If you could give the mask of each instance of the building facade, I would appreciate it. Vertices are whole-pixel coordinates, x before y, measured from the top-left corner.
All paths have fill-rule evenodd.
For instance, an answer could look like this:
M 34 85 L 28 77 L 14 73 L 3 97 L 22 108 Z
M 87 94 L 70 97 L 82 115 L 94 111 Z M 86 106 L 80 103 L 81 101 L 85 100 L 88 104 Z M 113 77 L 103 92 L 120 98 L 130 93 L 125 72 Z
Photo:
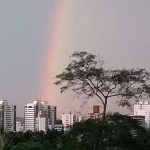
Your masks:
M 8 104 L 7 100 L 1 100 L 0 103 L 0 128 L 5 130 L 6 131 L 16 131 L 16 106 Z
M 77 118 L 75 114 L 73 114 L 70 112 L 71 113 L 63 114 L 62 113 L 61 117 L 62 122 L 63 126 L 65 132 L 69 126 L 73 125 L 73 123 L 77 121 Z
M 63 127 L 62 120 L 56 120 L 55 125 L 54 123 L 54 128 L 52 129 L 59 131 L 63 131 Z
M 143 127 L 146 127 L 145 120 L 145 116 L 141 116 L 137 115 L 137 116 L 130 115 L 131 118 L 135 120 L 137 120 L 138 124 Z
M 17 132 L 22 131 L 24 131 L 24 126 L 21 121 L 16 121 L 16 130 Z
M 96 114 L 100 113 L 100 106 L 98 105 L 94 105 L 93 108 L 93 113 Z
M 91 113 L 87 113 L 87 114 L 86 118 L 89 119 L 94 119 L 99 118 L 101 114 L 100 113 L 100 106 L 98 105 L 94 105 L 93 108 L 93 112 Z
M 29 103 L 25 105 L 24 110 L 25 126 L 25 131 L 29 130 L 36 131 L 34 130 L 39 131 L 41 130 L 46 131 L 48 129 L 50 124 L 54 124 L 54 123 L 56 119 L 56 107 L 49 105 L 49 103 L 45 101 L 36 100 L 36 101 L 32 102 L 34 103 Z
M 146 101 L 140 101 L 135 104 L 134 105 L 134 116 L 144 116 L 145 118 L 145 125 L 148 129 L 150 126 L 150 102 Z

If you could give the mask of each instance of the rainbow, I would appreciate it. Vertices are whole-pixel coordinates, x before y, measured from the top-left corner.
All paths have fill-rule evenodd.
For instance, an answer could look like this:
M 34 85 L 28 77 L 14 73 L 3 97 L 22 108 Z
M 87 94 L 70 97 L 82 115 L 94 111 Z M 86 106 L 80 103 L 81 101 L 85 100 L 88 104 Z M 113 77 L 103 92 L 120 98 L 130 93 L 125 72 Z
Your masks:
M 45 58 L 43 68 L 43 73 L 44 75 L 42 79 L 42 98 L 43 100 L 51 102 L 53 99 L 54 101 L 55 90 L 56 86 L 52 83 L 55 81 L 51 78 L 55 77 L 56 73 L 58 73 L 60 67 L 58 66 L 60 65 L 62 60 L 61 59 L 60 55 L 64 53 L 61 53 L 61 48 L 65 42 L 65 37 L 66 19 L 67 13 L 68 1 L 66 0 L 64 1 L 55 1 L 55 3 L 53 4 L 54 9 L 53 14 L 51 14 L 50 22 L 51 26 L 49 29 L 47 39 L 45 56 L 43 57 Z

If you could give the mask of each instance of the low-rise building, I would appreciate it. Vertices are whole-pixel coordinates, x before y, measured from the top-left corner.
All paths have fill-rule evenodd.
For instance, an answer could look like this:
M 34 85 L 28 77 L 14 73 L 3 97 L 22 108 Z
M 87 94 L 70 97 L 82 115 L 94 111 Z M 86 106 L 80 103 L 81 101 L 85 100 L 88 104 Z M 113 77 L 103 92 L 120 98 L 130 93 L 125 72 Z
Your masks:
M 16 132 L 24 131 L 24 123 L 23 125 L 21 121 L 16 121 Z
M 59 131 L 63 131 L 63 127 L 62 120 L 56 120 L 55 125 L 54 123 L 54 128 L 52 129 Z
M 146 128 L 147 126 L 145 122 L 145 116 L 138 115 L 134 116 L 135 115 L 130 115 L 131 118 L 137 120 L 139 124 L 140 125 Z

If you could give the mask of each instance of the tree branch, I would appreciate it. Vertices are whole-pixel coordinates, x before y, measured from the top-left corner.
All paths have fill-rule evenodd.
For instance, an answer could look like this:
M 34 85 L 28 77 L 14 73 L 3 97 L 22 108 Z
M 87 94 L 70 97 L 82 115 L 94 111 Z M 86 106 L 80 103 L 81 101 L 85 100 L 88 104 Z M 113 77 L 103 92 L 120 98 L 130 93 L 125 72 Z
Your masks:
M 115 89 L 116 89 L 117 85 L 117 84 L 115 84 L 115 87 L 114 87 L 108 91 L 107 96 L 107 98 L 110 93 Z
M 102 101 L 103 105 L 105 105 L 104 101 L 100 95 L 98 95 L 98 93 L 94 91 L 94 89 L 90 84 L 88 81 L 87 83 L 90 87 L 95 95 Z M 91 84 L 93 85 L 92 82 Z
M 99 92 L 100 92 L 103 97 L 105 98 L 105 96 L 102 91 L 99 90 L 98 87 L 96 87 L 92 81 L 87 77 L 88 81 L 93 85 L 94 89 L 95 89 Z M 97 92 L 96 91 L 96 93 L 97 93 Z

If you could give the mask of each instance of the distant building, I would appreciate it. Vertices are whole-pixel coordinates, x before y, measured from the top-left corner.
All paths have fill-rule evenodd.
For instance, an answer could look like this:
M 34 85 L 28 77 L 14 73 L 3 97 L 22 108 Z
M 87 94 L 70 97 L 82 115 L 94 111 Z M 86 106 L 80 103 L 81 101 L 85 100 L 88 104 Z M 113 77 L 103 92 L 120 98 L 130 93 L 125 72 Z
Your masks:
M 139 124 L 140 125 L 144 127 L 146 127 L 145 120 L 145 116 L 141 116 L 137 115 L 137 116 L 130 115 L 131 118 L 137 120 Z
M 100 106 L 98 105 L 94 105 L 93 108 L 93 113 L 95 114 L 99 114 L 100 112 Z
M 146 101 L 140 101 L 135 104 L 134 105 L 134 116 L 145 116 L 145 123 L 147 128 L 149 128 L 150 126 L 150 102 Z
M 24 131 L 24 118 L 20 117 L 16 117 L 16 130 L 17 132 L 22 131 Z
M 54 128 L 52 129 L 59 131 L 63 131 L 63 127 L 62 120 L 56 120 L 55 125 L 54 123 Z
M 79 122 L 83 121 L 87 119 L 85 115 L 79 115 L 77 118 L 78 123 Z
M 49 123 L 48 122 L 49 120 L 47 116 L 47 112 L 45 111 L 43 111 L 39 110 L 38 112 L 38 116 L 34 119 L 36 119 L 35 124 L 35 130 L 39 131 L 43 130 L 41 131 L 46 131 L 48 129 L 48 125 Z
M 21 121 L 16 121 L 16 130 L 17 132 L 24 131 L 24 123 L 23 125 Z
M 39 131 L 41 130 L 46 131 L 49 127 L 49 125 L 53 126 L 55 122 L 56 118 L 56 107 L 49 105 L 49 103 L 45 101 L 36 100 L 36 101 L 32 102 L 34 103 L 29 103 L 25 105 L 24 110 L 25 126 L 25 131 L 30 130 L 35 131 L 35 130 Z
M 7 100 L 1 100 L 0 103 L 0 128 L 5 130 L 6 131 L 16 131 L 16 107 L 17 106 L 8 104 Z
M 93 112 L 92 113 L 88 113 L 87 115 L 87 119 L 94 119 L 99 118 L 101 114 L 100 113 L 100 106 L 98 105 L 94 105 L 93 108 Z
M 63 114 L 62 113 L 61 118 L 64 129 L 64 131 L 66 131 L 68 127 L 74 124 L 75 121 L 76 123 L 77 119 L 77 118 L 75 114 L 73 114 L 70 112 L 71 113 Z
M 55 106 L 49 106 L 50 118 L 49 124 L 51 127 L 52 128 L 53 128 L 56 121 L 57 115 L 57 107 Z
M 46 118 L 47 117 L 41 117 L 37 119 L 39 119 L 38 122 L 39 120 L 38 125 L 38 126 L 37 130 L 40 131 L 41 131 L 41 130 L 45 132 L 45 130 L 46 132 L 48 128 L 48 124 Z
M 100 117 L 100 114 L 98 113 L 88 113 L 87 115 L 87 119 L 95 119 Z

